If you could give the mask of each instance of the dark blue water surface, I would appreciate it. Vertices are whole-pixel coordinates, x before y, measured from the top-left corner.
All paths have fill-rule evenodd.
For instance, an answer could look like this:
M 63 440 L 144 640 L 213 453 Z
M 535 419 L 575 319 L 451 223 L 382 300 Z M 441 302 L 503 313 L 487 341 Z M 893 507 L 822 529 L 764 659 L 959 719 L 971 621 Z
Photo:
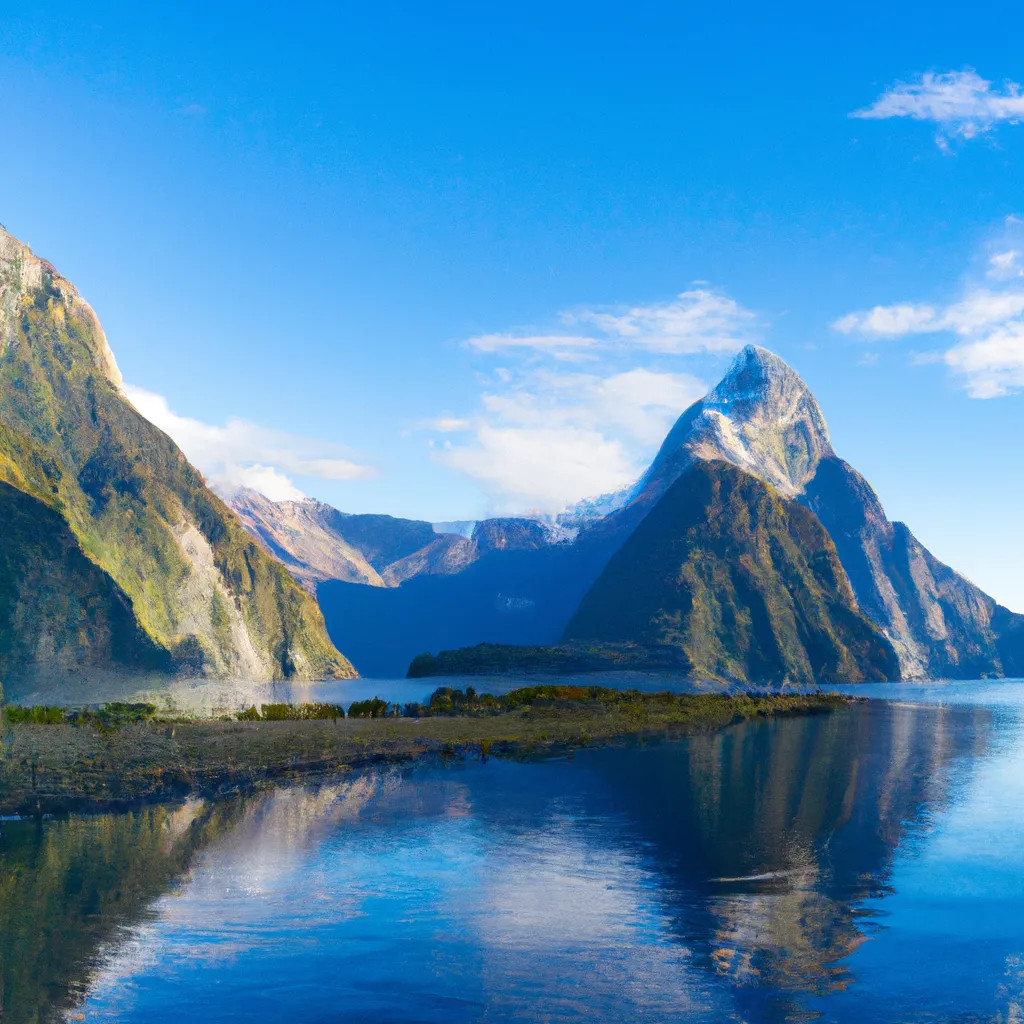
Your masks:
M 1024 683 L 1004 683 L 873 689 L 887 698 L 824 715 L 751 722 L 686 740 L 581 751 L 569 760 L 523 763 L 497 760 L 387 771 L 317 788 L 284 789 L 213 806 L 197 802 L 142 813 L 3 825 L 3 1020 L 170 1021 L 364 1022 L 560 1021 L 1021 1021 L 1024 1006 Z

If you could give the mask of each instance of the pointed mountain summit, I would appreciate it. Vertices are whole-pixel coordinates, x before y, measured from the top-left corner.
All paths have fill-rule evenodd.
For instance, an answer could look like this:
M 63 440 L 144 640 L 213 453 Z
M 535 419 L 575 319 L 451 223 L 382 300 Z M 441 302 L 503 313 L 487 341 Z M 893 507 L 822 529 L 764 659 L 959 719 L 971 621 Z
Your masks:
M 748 345 L 739 353 L 718 385 L 681 415 L 636 489 L 634 501 L 646 506 L 657 500 L 696 460 L 724 460 L 774 486 L 788 498 L 798 495 L 815 473 L 820 460 L 833 454 L 825 419 L 812 393 L 796 372 L 774 353 L 755 345 Z
M 691 466 L 702 461 L 725 461 L 811 509 L 831 536 L 862 611 L 880 628 L 897 653 L 902 679 L 965 678 L 1020 672 L 1023 652 L 1018 637 L 1024 633 L 1024 617 L 1014 615 L 927 551 L 904 524 L 889 521 L 873 489 L 860 474 L 834 454 L 823 413 L 805 382 L 779 356 L 752 344 L 741 351 L 718 385 L 681 415 L 620 517 L 629 530 Z
M 330 642 L 317 604 L 246 533 L 232 512 L 213 494 L 171 439 L 137 412 L 121 391 L 121 377 L 97 316 L 70 283 L 24 245 L 0 227 L 0 495 L 11 529 L 0 530 L 0 674 L 11 691 L 24 681 L 86 670 L 102 673 L 147 668 L 243 679 L 317 678 L 355 675 L 351 666 Z

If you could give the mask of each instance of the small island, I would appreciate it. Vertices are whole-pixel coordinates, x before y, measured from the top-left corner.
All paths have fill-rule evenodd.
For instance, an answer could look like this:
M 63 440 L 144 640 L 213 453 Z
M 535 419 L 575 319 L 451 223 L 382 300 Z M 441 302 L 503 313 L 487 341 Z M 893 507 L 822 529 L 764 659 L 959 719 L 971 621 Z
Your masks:
M 442 686 L 424 703 L 397 705 L 378 699 L 356 702 L 347 709 L 331 704 L 276 704 L 250 708 L 229 719 L 173 719 L 161 717 L 151 704 L 110 704 L 96 710 L 70 711 L 60 708 L 5 708 L 3 756 L 0 760 L 0 813 L 28 815 L 123 808 L 195 795 L 214 798 L 273 785 L 324 780 L 377 765 L 425 760 L 549 755 L 630 737 L 657 738 L 718 729 L 747 718 L 784 714 L 829 712 L 854 700 L 837 693 L 645 693 L 594 686 L 539 685 L 519 688 L 500 697 Z
M 691 673 L 693 665 L 682 650 L 666 645 L 648 645 L 626 642 L 617 643 L 588 641 L 566 643 L 550 646 L 522 646 L 505 644 L 483 643 L 468 647 L 441 651 L 437 654 L 424 653 L 414 658 L 407 671 L 407 678 L 462 676 L 537 675 L 560 676 L 612 671 L 667 672 L 685 676 Z

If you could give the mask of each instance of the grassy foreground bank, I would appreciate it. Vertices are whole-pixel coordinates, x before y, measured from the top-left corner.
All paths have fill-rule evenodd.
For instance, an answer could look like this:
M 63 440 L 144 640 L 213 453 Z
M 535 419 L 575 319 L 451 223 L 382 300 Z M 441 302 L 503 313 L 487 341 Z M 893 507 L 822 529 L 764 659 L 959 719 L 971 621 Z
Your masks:
M 840 694 L 649 694 L 592 687 L 529 687 L 498 698 L 442 688 L 418 714 L 388 714 L 381 717 L 256 720 L 163 720 L 156 718 L 110 722 L 7 723 L 0 769 L 0 814 L 32 814 L 114 808 L 193 795 L 215 796 L 281 782 L 327 778 L 370 765 L 432 757 L 530 756 L 547 751 L 562 751 L 631 736 L 675 735 L 720 728 L 735 721 L 759 716 L 830 711 L 852 700 Z

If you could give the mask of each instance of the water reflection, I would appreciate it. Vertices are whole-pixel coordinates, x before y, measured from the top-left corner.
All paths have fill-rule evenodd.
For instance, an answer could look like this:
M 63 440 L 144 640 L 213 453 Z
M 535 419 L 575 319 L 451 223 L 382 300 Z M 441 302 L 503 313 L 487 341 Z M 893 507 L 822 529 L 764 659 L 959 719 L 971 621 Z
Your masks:
M 1024 922 L 1019 825 L 1008 826 L 1005 812 L 1024 810 L 1017 756 L 1017 708 L 872 704 L 825 716 L 752 722 L 682 742 L 586 751 L 567 761 L 524 764 L 501 762 L 384 773 L 321 788 L 280 790 L 217 808 L 203 806 L 29 826 L 5 841 L 3 898 L 4 1020 L 35 1020 L 77 1000 L 78 1019 L 151 1022 L 191 1015 L 194 1020 L 387 1021 L 797 1020 L 820 1016 L 827 1020 L 1009 1019 L 1020 996 Z M 936 878 L 955 879 L 966 895 L 939 923 L 928 920 Z M 1003 928 L 992 939 L 991 919 L 966 923 L 995 894 L 1004 912 Z M 969 957 L 951 937 L 960 926 L 974 940 Z M 961 981 L 951 956 L 969 962 L 973 981 Z M 926 947 L 934 967 L 915 962 Z
M 874 704 L 833 715 L 744 723 L 725 732 L 691 739 L 684 759 L 668 748 L 594 759 L 603 780 L 619 791 L 638 834 L 648 842 L 664 876 L 662 892 L 680 907 L 676 928 L 682 938 L 701 932 L 708 968 L 731 986 L 738 1008 L 758 1019 L 786 1019 L 797 1010 L 794 993 L 824 995 L 847 988 L 854 979 L 848 958 L 878 927 L 865 902 L 889 894 L 892 862 L 895 852 L 927 834 L 948 803 L 955 778 L 952 767 L 984 756 L 992 716 L 985 709 Z
M 50 822 L 3 822 L 0 831 L 0 1012 L 4 1021 L 47 1021 L 72 1004 L 86 990 L 99 951 L 144 916 L 153 901 L 183 874 L 199 849 L 234 826 L 239 805 L 227 802 L 214 808 L 196 800 L 174 808 L 154 808 L 140 813 L 103 815 Z

